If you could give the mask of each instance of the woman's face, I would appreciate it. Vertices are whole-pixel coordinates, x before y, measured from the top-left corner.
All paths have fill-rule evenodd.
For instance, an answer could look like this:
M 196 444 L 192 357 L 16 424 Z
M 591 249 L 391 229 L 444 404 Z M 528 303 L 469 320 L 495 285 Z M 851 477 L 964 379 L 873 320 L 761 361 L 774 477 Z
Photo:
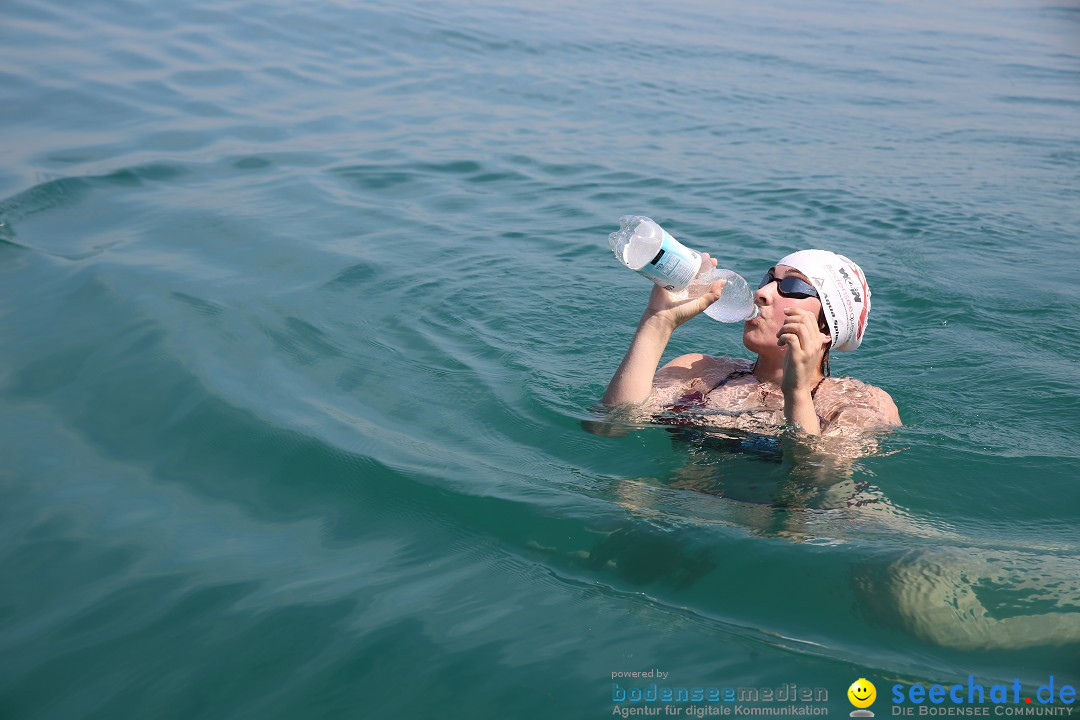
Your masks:
M 758 317 L 744 323 L 743 345 L 755 353 L 782 353 L 785 349 L 777 344 L 777 334 L 785 322 L 785 309 L 791 307 L 807 309 L 820 317 L 821 303 L 817 297 L 799 298 L 791 298 L 780 295 L 777 282 L 770 282 L 755 291 L 754 297 L 760 311 Z M 809 283 L 809 279 L 802 273 L 787 265 L 780 264 L 772 267 L 771 272 L 776 279 L 795 277 Z

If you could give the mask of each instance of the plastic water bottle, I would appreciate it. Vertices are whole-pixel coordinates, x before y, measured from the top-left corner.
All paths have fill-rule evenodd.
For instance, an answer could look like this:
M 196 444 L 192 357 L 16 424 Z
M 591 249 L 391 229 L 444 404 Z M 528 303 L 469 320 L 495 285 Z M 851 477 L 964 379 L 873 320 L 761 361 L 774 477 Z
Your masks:
M 727 280 L 720 298 L 704 311 L 709 317 L 722 322 L 740 322 L 752 319 L 760 314 L 746 279 L 731 270 L 707 268 L 702 273 L 702 255 L 680 243 L 648 217 L 627 215 L 620 218 L 620 230 L 609 235 L 609 244 L 617 259 L 631 269 L 644 275 L 673 294 L 676 300 L 700 296 L 718 279 Z

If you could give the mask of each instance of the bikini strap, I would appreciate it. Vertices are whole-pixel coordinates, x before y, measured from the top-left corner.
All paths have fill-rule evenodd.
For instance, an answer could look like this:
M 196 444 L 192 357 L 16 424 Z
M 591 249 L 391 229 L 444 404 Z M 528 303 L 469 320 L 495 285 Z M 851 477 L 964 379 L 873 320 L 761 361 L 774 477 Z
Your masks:
M 713 391 L 724 385 L 732 379 L 750 374 L 753 372 L 753 367 L 749 368 L 737 369 L 731 372 L 703 394 L 706 396 Z
M 731 372 L 722 379 L 711 388 L 703 394 L 703 399 L 713 391 L 724 385 L 732 379 L 750 374 L 754 371 L 756 365 L 749 368 L 736 369 Z M 824 376 L 815 386 L 811 392 L 811 397 L 814 398 L 819 388 L 826 378 Z

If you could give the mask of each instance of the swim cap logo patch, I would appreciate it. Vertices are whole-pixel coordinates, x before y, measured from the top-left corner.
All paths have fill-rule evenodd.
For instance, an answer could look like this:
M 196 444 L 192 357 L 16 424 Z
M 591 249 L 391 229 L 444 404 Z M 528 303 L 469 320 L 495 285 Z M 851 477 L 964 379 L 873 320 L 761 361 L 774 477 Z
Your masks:
M 844 278 L 849 290 L 852 294 L 856 302 L 862 302 L 862 297 L 855 283 L 844 267 L 840 267 L 839 270 L 840 275 Z
M 857 265 L 852 264 L 852 269 L 859 281 L 865 296 L 865 301 L 858 322 L 856 336 L 857 339 L 861 340 L 866 326 L 870 304 L 870 293 L 865 278 Z

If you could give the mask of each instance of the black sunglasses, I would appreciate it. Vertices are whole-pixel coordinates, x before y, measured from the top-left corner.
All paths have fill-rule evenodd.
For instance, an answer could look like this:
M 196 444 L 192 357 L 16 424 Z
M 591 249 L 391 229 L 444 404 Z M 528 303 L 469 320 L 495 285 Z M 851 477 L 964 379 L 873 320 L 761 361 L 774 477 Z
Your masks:
M 810 284 L 796 277 L 790 276 L 783 278 L 776 278 L 770 270 L 766 274 L 759 285 L 759 289 L 772 282 L 778 282 L 777 291 L 782 297 L 798 299 L 803 299 L 811 297 L 819 297 L 817 290 Z

